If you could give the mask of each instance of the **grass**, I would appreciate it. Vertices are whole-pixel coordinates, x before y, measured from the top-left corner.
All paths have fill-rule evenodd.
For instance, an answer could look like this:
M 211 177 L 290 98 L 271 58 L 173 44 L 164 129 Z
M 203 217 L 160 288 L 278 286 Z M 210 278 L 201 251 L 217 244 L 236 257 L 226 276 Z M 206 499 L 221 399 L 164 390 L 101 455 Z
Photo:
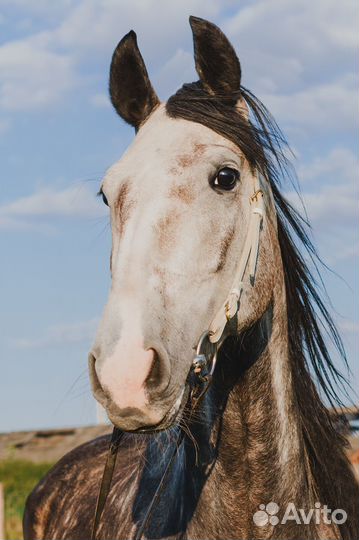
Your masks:
M 5 536 L 6 540 L 22 540 L 22 519 L 26 498 L 38 482 L 53 465 L 49 463 L 33 463 L 29 461 L 21 460 L 7 459 L 0 462 L 0 482 L 4 485 L 5 505 Z

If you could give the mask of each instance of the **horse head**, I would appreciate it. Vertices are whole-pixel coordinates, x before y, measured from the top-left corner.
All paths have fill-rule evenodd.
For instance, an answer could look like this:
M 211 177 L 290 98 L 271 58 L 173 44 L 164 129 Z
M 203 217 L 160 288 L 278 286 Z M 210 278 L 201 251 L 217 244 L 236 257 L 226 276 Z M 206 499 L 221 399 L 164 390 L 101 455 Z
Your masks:
M 203 332 L 209 330 L 209 339 L 221 344 L 226 336 L 246 329 L 264 313 L 271 300 L 276 275 L 271 233 L 276 226 L 271 191 L 257 164 L 263 150 L 252 129 L 245 91 L 241 86 L 241 66 L 233 47 L 218 27 L 201 19 L 190 17 L 193 34 L 195 63 L 199 81 L 183 87 L 165 103 L 160 102 L 151 84 L 133 30 L 121 40 L 113 55 L 110 71 L 110 96 L 117 113 L 136 129 L 136 136 L 122 158 L 109 169 L 102 183 L 101 193 L 111 212 L 112 244 L 111 263 L 112 287 L 89 359 L 91 380 L 95 397 L 105 407 L 112 422 L 123 430 L 162 429 L 174 423 L 189 396 L 188 376 L 197 344 Z M 253 211 L 261 214 L 255 232 L 252 222 Z M 235 306 L 229 316 L 226 310 L 231 299 Z M 255 271 L 246 264 L 251 257 Z M 231 126 L 235 123 L 237 132 L 231 134 Z M 255 198 L 261 197 L 261 210 Z M 233 284 L 237 275 L 239 283 Z

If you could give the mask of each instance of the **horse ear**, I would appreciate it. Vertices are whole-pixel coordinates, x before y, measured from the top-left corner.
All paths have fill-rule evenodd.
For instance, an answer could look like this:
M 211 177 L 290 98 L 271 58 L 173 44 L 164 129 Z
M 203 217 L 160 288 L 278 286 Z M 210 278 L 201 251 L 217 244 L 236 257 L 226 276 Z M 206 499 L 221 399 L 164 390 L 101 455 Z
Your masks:
M 152 86 L 142 57 L 137 44 L 137 38 L 134 31 L 130 31 L 118 44 L 113 54 L 110 70 L 109 89 L 110 97 L 113 105 L 119 115 L 127 122 L 136 128 L 136 131 L 154 109 L 160 102 Z
M 203 19 L 191 16 L 189 19 L 193 34 L 194 46 L 194 53 L 196 70 L 205 89 L 210 93 L 227 95 L 239 92 L 241 79 L 241 69 L 239 60 L 233 47 L 227 38 L 217 26 Z

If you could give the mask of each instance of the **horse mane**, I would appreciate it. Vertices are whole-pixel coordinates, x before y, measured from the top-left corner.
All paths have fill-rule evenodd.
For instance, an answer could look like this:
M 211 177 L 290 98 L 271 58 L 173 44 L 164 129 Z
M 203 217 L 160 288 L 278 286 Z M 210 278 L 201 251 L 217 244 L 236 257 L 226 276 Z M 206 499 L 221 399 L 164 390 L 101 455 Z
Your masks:
M 322 263 L 310 237 L 310 225 L 283 195 L 280 190 L 283 180 L 288 177 L 293 181 L 290 163 L 287 157 L 289 147 L 280 129 L 267 109 L 250 91 L 243 87 L 236 93 L 229 96 L 209 95 L 200 82 L 186 84 L 169 99 L 166 106 L 167 114 L 173 118 L 180 118 L 202 124 L 235 143 L 240 148 L 252 169 L 257 169 L 270 183 L 276 208 L 278 224 L 278 238 L 283 263 L 288 313 L 289 354 L 292 365 L 294 387 L 305 438 L 312 449 L 321 445 L 323 450 L 323 437 L 327 442 L 329 451 L 334 439 L 343 444 L 343 439 L 337 434 L 323 401 L 334 407 L 343 406 L 342 395 L 348 398 L 347 381 L 332 361 L 324 335 L 332 341 L 347 370 L 348 365 L 342 341 L 326 305 L 327 294 L 318 269 Z M 249 120 L 236 105 L 239 99 L 245 100 L 249 111 Z M 310 269 L 307 262 L 308 257 L 314 270 Z M 312 374 L 318 385 L 313 383 Z

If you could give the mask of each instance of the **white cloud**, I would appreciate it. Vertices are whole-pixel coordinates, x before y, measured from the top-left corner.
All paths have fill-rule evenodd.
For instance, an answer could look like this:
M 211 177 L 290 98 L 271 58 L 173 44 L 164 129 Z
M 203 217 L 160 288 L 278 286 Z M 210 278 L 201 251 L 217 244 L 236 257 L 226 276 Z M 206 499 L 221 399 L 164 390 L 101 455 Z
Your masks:
M 93 318 L 87 321 L 70 324 L 55 325 L 49 328 L 41 338 L 20 338 L 16 339 L 11 342 L 12 346 L 19 349 L 39 349 L 63 346 L 67 347 L 72 344 L 87 342 L 91 342 L 94 338 L 97 327 L 99 323 L 99 318 Z
M 58 102 L 81 82 L 86 87 L 94 78 L 83 73 L 83 69 L 90 61 L 93 74 L 97 63 L 105 54 L 108 67 L 112 52 L 118 41 L 134 26 L 138 32 L 140 44 L 146 58 L 161 65 L 168 60 L 169 52 L 179 46 L 188 30 L 188 13 L 201 11 L 207 17 L 215 17 L 220 10 L 231 2 L 224 2 L 223 7 L 215 0 L 210 0 L 203 6 L 202 0 L 188 0 L 175 4 L 162 0 L 135 1 L 131 3 L 120 0 L 85 0 L 75 3 L 64 1 L 57 3 L 56 9 L 57 19 L 53 17 L 53 5 L 45 1 L 35 2 L 25 2 L 21 0 L 16 0 L 12 4 L 31 15 L 43 20 L 46 26 L 44 30 L 15 41 L 9 41 L 0 46 L 0 107 L 6 110 L 26 110 L 45 107 Z M 95 103 L 99 104 L 99 98 L 94 98 Z M 157 32 L 156 28 L 161 28 L 161 32 Z
M 316 227 L 328 227 L 338 229 L 353 225 L 358 219 L 358 211 L 357 204 L 359 192 L 353 192 L 352 187 L 344 184 L 336 186 L 324 186 L 314 193 L 303 192 L 303 197 L 304 203 L 308 213 L 309 221 L 315 223 Z
M 136 0 L 130 3 L 125 0 L 83 0 L 72 10 L 56 31 L 56 38 L 62 46 L 75 48 L 84 52 L 104 50 L 108 52 L 112 50 L 117 43 L 129 30 L 134 29 L 138 35 L 141 47 L 148 56 L 165 58 L 168 51 L 173 50 L 180 45 L 186 33 L 188 34 L 188 16 L 199 14 L 204 17 L 214 18 L 229 5 L 235 5 L 235 0 L 229 1 L 207 0 L 204 4 L 203 0 L 183 0 L 179 2 L 169 2 L 165 0 Z
M 0 49 L 0 105 L 11 110 L 46 106 L 59 100 L 82 80 L 86 87 L 92 77 L 81 74 L 82 68 L 91 62 L 92 70 L 96 70 L 96 61 L 106 58 L 107 66 L 116 43 L 133 27 L 138 34 L 140 47 L 158 86 L 158 92 L 164 95 L 183 82 L 189 82 L 194 77 L 191 37 L 188 21 L 188 14 L 198 15 L 216 21 L 228 34 L 239 52 L 243 66 L 244 82 L 249 81 L 248 86 L 267 99 L 270 106 L 286 121 L 318 127 L 333 126 L 339 119 L 339 126 L 345 126 L 352 121 L 353 105 L 356 94 L 355 84 L 348 79 L 348 74 L 354 71 L 357 37 L 355 0 L 339 3 L 334 0 L 291 0 L 259 0 L 240 6 L 234 0 L 220 1 L 185 0 L 175 3 L 164 0 L 137 0 L 129 3 L 124 0 L 84 0 L 74 3 L 69 0 L 61 0 L 54 6 L 43 0 L 39 2 L 16 0 L 12 3 L 7 0 L 4 5 L 15 5 L 31 15 L 50 21 L 48 29 L 18 41 L 5 43 Z M 93 105 L 101 106 L 101 98 L 97 95 L 89 99 Z M 225 9 L 231 7 L 231 15 L 225 20 Z M 283 22 L 278 32 L 278 20 Z
M 56 2 L 49 2 L 49 0 L 1 0 L 0 4 L 3 10 L 16 16 L 17 15 L 23 16 L 25 14 L 33 18 L 40 18 L 45 21 L 52 21 L 57 20 L 67 12 L 73 5 L 73 0 L 56 0 Z
M 57 191 L 52 188 L 44 188 L 33 194 L 16 200 L 0 207 L 0 228 L 21 228 L 30 226 L 36 224 L 36 219 L 41 218 L 53 218 L 57 217 L 66 218 L 92 218 L 101 217 L 107 215 L 108 213 L 104 206 L 97 200 L 92 192 L 85 186 L 74 186 Z
M 230 37 L 239 54 L 242 65 L 243 83 L 260 96 L 271 111 L 281 123 L 286 125 L 286 130 L 293 135 L 317 131 L 322 134 L 329 129 L 334 133 L 341 133 L 356 129 L 357 90 L 356 61 L 358 43 L 357 20 L 357 2 L 353 0 L 338 2 L 334 0 L 290 0 L 258 0 L 238 10 L 236 14 L 230 16 L 222 25 Z
M 337 323 L 339 330 L 345 333 L 350 334 L 359 334 L 359 323 L 358 321 L 346 320 L 342 320 Z
M 103 108 L 107 108 L 111 107 L 111 104 L 110 99 L 108 95 L 104 93 L 97 93 L 93 95 L 91 95 L 89 100 L 90 104 L 94 106 L 94 107 Z
M 320 155 L 314 159 L 307 165 L 300 165 L 298 168 L 298 176 L 301 182 L 306 184 L 310 183 L 315 186 L 319 180 L 329 184 L 340 184 L 345 183 L 352 184 L 355 189 L 356 178 L 358 169 L 358 156 L 346 148 L 342 147 L 336 147 L 330 151 L 327 155 Z
M 60 100 L 64 94 L 76 84 L 73 61 L 68 55 L 50 50 L 49 41 L 45 33 L 30 38 L 5 43 L 0 48 L 0 107 L 6 110 L 25 110 L 47 106 Z
M 339 240 L 338 244 L 339 244 L 334 254 L 330 258 L 330 262 L 336 263 L 342 261 L 351 260 L 355 259 L 358 260 L 359 256 L 359 242 L 354 240 L 351 244 L 348 244 L 348 237 L 344 238 Z M 352 234 L 348 236 L 351 238 Z
M 164 64 L 153 79 L 153 83 L 156 88 L 160 89 L 160 97 L 165 100 L 182 86 L 184 82 L 196 80 L 198 77 L 195 72 L 193 57 L 194 56 L 180 47 L 171 58 L 166 62 Z
M 337 231 L 347 227 L 352 231 L 350 235 L 350 241 L 357 226 L 359 215 L 357 202 L 359 198 L 359 187 L 356 180 L 357 176 L 358 158 L 354 153 L 345 148 L 339 147 L 333 149 L 326 155 L 315 158 L 298 169 L 298 178 L 304 189 L 301 193 L 305 207 L 307 211 L 309 220 L 322 233 L 333 232 L 334 227 Z M 300 208 L 297 193 L 291 192 L 286 195 L 290 200 Z
M 255 81 L 262 76 L 274 80 L 278 88 L 285 92 L 296 84 L 308 84 L 309 78 L 315 81 L 326 80 L 332 76 L 333 66 L 337 75 L 354 69 L 355 56 L 358 41 L 357 24 L 357 4 L 355 0 L 346 0 L 340 3 L 335 0 L 293 0 L 289 2 L 285 0 L 258 0 L 239 10 L 235 15 L 231 15 L 224 26 L 237 48 L 244 63 L 244 77 Z
M 298 176 L 303 188 L 301 195 L 308 217 L 309 222 L 313 229 L 315 239 L 319 241 L 321 254 L 329 265 L 334 265 L 341 261 L 350 260 L 357 257 L 359 252 L 358 238 L 356 233 L 359 223 L 359 211 L 358 207 L 359 193 L 359 187 L 357 181 L 357 156 L 347 149 L 338 147 L 331 150 L 328 154 L 314 159 L 299 168 Z M 292 191 L 286 194 L 287 198 L 303 213 L 302 204 L 296 192 Z
M 54 227 L 48 224 L 41 223 L 18 218 L 9 217 L 0 215 L 0 230 L 23 231 L 39 232 L 46 235 L 53 235 L 55 231 Z
M 313 86 L 308 85 L 304 90 L 296 91 L 283 95 L 280 91 L 270 94 L 264 94 L 262 98 L 264 102 L 279 121 L 283 123 L 313 131 L 324 133 L 330 130 L 338 135 L 356 129 L 356 119 L 354 115 L 357 103 L 357 93 L 355 77 L 349 76 L 333 82 Z

